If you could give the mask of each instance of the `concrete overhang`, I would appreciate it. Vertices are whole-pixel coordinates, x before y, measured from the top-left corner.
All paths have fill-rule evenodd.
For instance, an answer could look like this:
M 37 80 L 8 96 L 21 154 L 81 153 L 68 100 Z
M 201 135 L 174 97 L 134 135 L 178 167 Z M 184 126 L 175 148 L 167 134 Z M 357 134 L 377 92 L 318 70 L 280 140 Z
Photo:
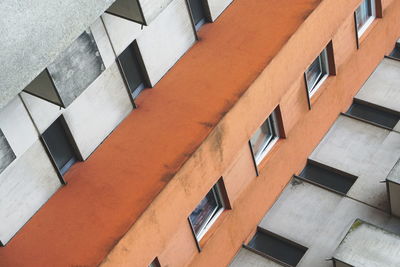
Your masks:
M 0 87 L 1 91 L 0 98 L 0 109 L 2 108 L 19 93 L 38 75 L 63 51 L 108 8 L 116 0 L 88 0 L 84 1 L 66 0 L 18 1 L 6 0 L 0 2 L 0 64 L 1 68 L 0 75 Z
M 357 219 L 353 224 L 337 249 L 333 258 L 336 266 L 399 266 L 400 260 L 398 256 L 400 252 L 400 238 L 399 236 Z

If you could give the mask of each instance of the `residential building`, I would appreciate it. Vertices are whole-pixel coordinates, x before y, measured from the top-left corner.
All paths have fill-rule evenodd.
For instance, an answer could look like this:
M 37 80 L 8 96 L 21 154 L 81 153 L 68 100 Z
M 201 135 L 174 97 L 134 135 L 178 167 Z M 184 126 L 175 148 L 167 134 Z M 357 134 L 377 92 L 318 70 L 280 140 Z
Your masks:
M 285 252 L 293 251 L 294 255 L 285 265 L 321 263 L 321 255 L 344 261 L 346 248 L 336 248 L 341 239 L 356 240 L 367 233 L 381 232 L 395 243 L 397 239 L 386 231 L 396 229 L 397 219 L 391 216 L 383 183 L 376 192 L 376 177 L 387 181 L 389 190 L 397 193 L 396 120 L 398 116 L 396 78 L 397 61 L 383 56 L 397 57 L 396 42 L 400 35 L 400 2 L 395 0 L 280 0 L 123 0 L 18 2 L 6 0 L 0 3 L 0 79 L 2 87 L 0 102 L 0 212 L 0 266 L 225 266 L 236 264 L 253 252 L 242 245 L 255 249 L 257 242 L 281 242 Z M 324 216 L 340 220 L 342 208 L 357 206 L 363 211 L 327 229 L 332 232 L 342 230 L 317 258 L 309 255 L 323 238 L 308 239 L 321 236 L 320 219 L 308 225 L 310 219 Z M 363 153 L 362 145 L 372 140 L 367 152 L 380 151 L 387 164 L 376 169 L 353 159 Z M 288 210 L 297 209 L 296 204 L 306 210 L 297 226 L 305 234 L 296 236 L 288 226 L 298 223 Z M 359 182 L 362 172 L 380 174 L 365 185 Z M 325 183 L 307 174 L 321 171 L 328 177 Z M 358 232 L 346 234 L 350 220 L 355 221 Z M 389 83 L 379 93 L 373 92 L 383 80 Z M 274 266 L 281 263 L 262 260 L 260 266 Z M 378 77 L 371 82 L 365 83 L 372 72 Z M 346 142 L 358 143 L 347 151 Z M 330 179 L 346 180 L 345 185 Z M 296 246 L 286 246 L 288 239 Z M 377 194 L 382 201 L 374 202 Z M 348 134 L 343 137 L 336 130 Z

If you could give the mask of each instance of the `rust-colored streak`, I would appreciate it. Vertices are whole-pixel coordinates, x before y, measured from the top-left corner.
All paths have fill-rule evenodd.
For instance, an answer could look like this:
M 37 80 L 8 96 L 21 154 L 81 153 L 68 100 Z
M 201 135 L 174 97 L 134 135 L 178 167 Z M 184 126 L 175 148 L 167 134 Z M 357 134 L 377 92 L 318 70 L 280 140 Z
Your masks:
M 58 191 L 20 231 L 5 247 L 0 248 L 0 266 L 91 266 L 98 265 L 118 241 L 127 231 L 188 158 L 209 134 L 221 118 L 231 107 L 267 65 L 320 1 L 310 0 L 235 0 L 232 4 L 215 23 L 204 25 L 199 34 L 201 38 L 153 89 L 145 90 L 138 100 L 138 106 L 95 152 L 86 162 L 77 164 L 66 175 L 68 185 Z

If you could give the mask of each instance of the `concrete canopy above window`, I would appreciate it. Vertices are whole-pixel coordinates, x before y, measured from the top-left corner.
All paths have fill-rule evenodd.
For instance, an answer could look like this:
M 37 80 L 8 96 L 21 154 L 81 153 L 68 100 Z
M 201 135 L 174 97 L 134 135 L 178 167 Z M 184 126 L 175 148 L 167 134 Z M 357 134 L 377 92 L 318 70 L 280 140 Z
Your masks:
M 147 25 L 159 15 L 173 0 L 116 0 L 114 4 L 107 10 L 107 12 L 120 17 L 142 24 Z
M 0 79 L 2 82 L 2 93 L 0 97 L 0 110 L 20 92 L 37 76 L 86 29 L 115 1 L 113 0 L 98 0 L 76 1 L 72 0 L 56 1 L 45 0 L 41 1 L 16 1 L 6 0 L 0 2 L 0 64 L 2 67 L 0 74 Z

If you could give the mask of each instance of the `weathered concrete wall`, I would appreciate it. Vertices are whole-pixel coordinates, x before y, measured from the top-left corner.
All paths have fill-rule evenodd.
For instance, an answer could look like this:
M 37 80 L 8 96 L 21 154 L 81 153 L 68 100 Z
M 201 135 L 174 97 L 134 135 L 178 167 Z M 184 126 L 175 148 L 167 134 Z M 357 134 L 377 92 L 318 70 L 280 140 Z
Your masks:
M 376 209 L 356 200 L 340 196 L 339 195 L 308 183 L 295 179 L 285 189 L 279 198 L 261 222 L 259 226 L 265 229 L 309 248 L 297 266 L 324 266 L 328 267 L 332 266 L 332 262 L 325 260 L 332 258 L 336 249 L 352 225 L 354 220 L 358 218 L 386 229 L 392 232 L 399 233 L 398 225 L 399 220 L 380 210 Z
M 352 197 L 377 208 L 388 211 L 389 207 L 386 189 L 386 185 L 380 182 L 385 179 L 399 158 L 400 150 L 400 134 L 353 119 L 341 115 L 318 146 L 309 157 L 313 160 L 358 177 L 350 190 L 347 194 Z
M 64 117 L 81 154 L 85 160 L 96 148 L 133 109 L 127 90 L 118 69 L 115 63 L 109 68 L 89 87 L 85 91 L 78 99 L 74 101 L 71 105 L 64 113 Z
M 0 174 L 0 194 L 3 198 L 0 202 L 0 218 L 1 222 L 0 229 L 0 239 L 1 243 L 6 244 L 14 235 L 35 213 L 51 196 L 61 185 L 55 170 L 48 157 L 40 141 L 38 139 L 25 153 L 14 161 L 4 172 Z
M 195 41 L 195 36 L 193 31 L 191 19 L 187 10 L 185 0 L 175 0 L 166 8 L 164 12 L 157 17 L 153 22 L 137 39 L 138 47 L 141 52 L 144 63 L 150 79 L 151 84 L 154 86 L 176 62 L 192 45 Z
M 50 64 L 47 68 L 65 108 L 69 106 L 105 69 L 103 62 L 92 34 L 89 30 L 83 33 L 64 51 Z
M 113 0 L 90 0 L 82 2 L 80 1 L 69 0 L 65 1 L 45 1 L 35 2 L 27 1 L 23 2 L 9 1 L 1 1 L 0 6 L 0 37 L 0 52 L 1 50 L 0 63 L 2 70 L 0 73 L 0 79 L 2 82 L 2 93 L 0 97 L 0 108 L 4 107 L 11 100 L 22 90 L 45 68 L 81 34 L 86 29 L 115 1 Z
M 0 128 L 0 173 L 4 171 L 16 157 L 7 140 Z

